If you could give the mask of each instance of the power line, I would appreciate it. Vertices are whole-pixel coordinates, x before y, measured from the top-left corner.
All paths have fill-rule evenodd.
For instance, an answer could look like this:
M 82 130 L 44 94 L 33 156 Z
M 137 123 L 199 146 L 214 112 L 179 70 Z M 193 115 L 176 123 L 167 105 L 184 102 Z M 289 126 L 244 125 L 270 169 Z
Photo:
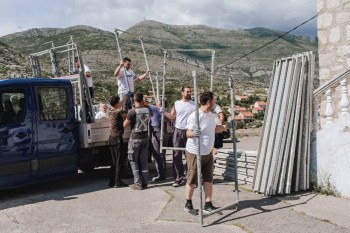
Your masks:
M 263 45 L 246 54 L 245 54 L 231 62 L 223 65 L 215 69 L 215 71 L 220 69 L 224 67 L 232 64 L 242 59 L 259 50 L 276 41 L 280 39 L 287 34 L 288 34 L 293 31 L 317 17 L 317 15 L 316 15 L 305 21 L 287 32 L 284 33 L 278 37 Z

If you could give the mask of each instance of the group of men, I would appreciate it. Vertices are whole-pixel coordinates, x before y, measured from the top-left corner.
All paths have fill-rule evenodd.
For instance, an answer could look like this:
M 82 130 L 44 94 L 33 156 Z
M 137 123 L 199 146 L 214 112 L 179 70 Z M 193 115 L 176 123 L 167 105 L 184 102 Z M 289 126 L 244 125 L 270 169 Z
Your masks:
M 147 70 L 142 76 L 137 76 L 131 69 L 131 59 L 125 57 L 116 69 L 114 73 L 118 83 L 118 95 L 110 98 L 111 107 L 107 115 L 110 121 L 110 136 L 109 140 L 112 158 L 109 187 L 119 187 L 128 186 L 121 180 L 120 171 L 124 128 L 131 126 L 131 133 L 127 151 L 135 182 L 130 187 L 136 190 L 142 190 L 148 187 L 148 157 L 150 137 L 152 144 L 152 153 L 154 157 L 158 176 L 153 177 L 152 182 L 166 180 L 166 162 L 164 150 L 160 150 L 161 131 L 163 127 L 163 146 L 166 147 L 168 142 L 167 121 L 175 121 L 174 125 L 173 144 L 174 148 L 186 148 L 185 153 L 187 168 L 186 177 L 182 159 L 183 151 L 175 149 L 173 153 L 173 175 L 174 181 L 173 186 L 177 187 L 186 184 L 186 199 L 185 209 L 188 213 L 196 215 L 199 211 L 193 208 L 192 197 L 195 187 L 198 183 L 197 176 L 196 148 L 198 139 L 200 146 L 200 151 L 204 193 L 205 191 L 205 201 L 204 212 L 209 212 L 215 209 L 211 202 L 212 198 L 214 161 L 213 148 L 218 148 L 222 146 L 221 132 L 227 129 L 223 124 L 223 113 L 215 102 L 214 94 L 210 92 L 203 92 L 198 96 L 199 104 L 199 129 L 195 123 L 195 103 L 191 100 L 192 96 L 191 88 L 187 86 L 182 87 L 181 92 L 182 98 L 175 102 L 171 112 L 167 112 L 159 99 L 156 107 L 144 101 L 142 93 L 134 93 L 134 83 L 144 80 L 151 71 Z M 166 119 L 162 128 L 161 126 L 161 116 L 163 112 Z
M 185 177 L 184 166 L 182 160 L 183 150 L 174 150 L 173 155 L 173 175 L 174 181 L 173 186 L 176 187 L 186 184 L 186 199 L 185 210 L 191 214 L 198 214 L 198 210 L 194 209 L 192 203 L 192 197 L 194 189 L 197 184 L 197 170 L 196 153 L 197 143 L 200 142 L 200 153 L 202 164 L 203 187 L 205 194 L 205 201 L 204 212 L 209 212 L 215 209 L 211 202 L 212 197 L 214 160 L 213 153 L 214 142 L 218 134 L 227 129 L 227 126 L 222 125 L 223 119 L 220 114 L 213 112 L 216 107 L 214 95 L 212 92 L 203 92 L 198 96 L 199 104 L 199 122 L 200 128 L 198 129 L 195 123 L 195 103 L 191 100 L 192 96 L 191 88 L 187 86 L 182 87 L 181 92 L 182 98 L 175 102 L 171 112 L 167 112 L 159 99 L 157 106 L 151 105 L 144 101 L 142 92 L 133 94 L 134 90 L 134 82 L 139 82 L 146 78 L 150 71 L 146 71 L 143 75 L 138 76 L 130 69 L 131 65 L 131 59 L 125 57 L 116 69 L 114 75 L 118 82 L 118 96 L 111 96 L 110 101 L 111 108 L 108 113 L 108 117 L 111 123 L 110 128 L 111 134 L 109 140 L 112 157 L 112 162 L 109 186 L 114 187 L 121 187 L 126 185 L 120 178 L 120 161 L 123 142 L 122 136 L 126 127 L 131 127 L 131 133 L 127 151 L 134 178 L 134 183 L 130 186 L 132 189 L 141 190 L 148 187 L 148 177 L 149 173 L 148 166 L 149 138 L 151 138 L 153 154 L 157 171 L 157 176 L 153 177 L 152 181 L 161 181 L 166 179 L 166 168 L 165 151 L 160 151 L 161 119 L 161 115 L 163 112 L 166 120 L 175 121 L 175 127 L 173 137 L 173 146 L 176 148 L 186 148 L 187 177 Z M 167 147 L 168 137 L 167 127 L 163 127 L 163 146 Z M 216 122 L 215 117 L 219 118 L 219 122 Z M 135 107 L 131 108 L 133 102 Z M 221 143 L 219 139 L 216 144 Z

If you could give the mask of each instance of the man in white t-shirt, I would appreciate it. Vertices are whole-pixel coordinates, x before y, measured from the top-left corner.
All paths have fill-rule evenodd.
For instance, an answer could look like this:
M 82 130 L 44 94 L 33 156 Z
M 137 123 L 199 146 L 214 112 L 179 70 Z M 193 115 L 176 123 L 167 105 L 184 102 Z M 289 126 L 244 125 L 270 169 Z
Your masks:
M 215 103 L 214 94 L 211 92 L 203 92 L 199 97 L 200 106 L 199 111 L 199 129 L 197 128 L 194 111 L 188 118 L 187 123 L 187 130 L 186 134 L 188 138 L 186 146 L 186 159 L 188 166 L 186 189 L 186 197 L 187 201 L 185 205 L 185 209 L 188 213 L 196 215 L 198 214 L 198 210 L 193 209 L 192 200 L 194 189 L 197 184 L 197 162 L 196 158 L 197 150 L 197 138 L 199 137 L 201 164 L 201 169 L 203 181 L 203 188 L 205 195 L 205 204 L 203 212 L 207 214 L 216 209 L 211 203 L 212 199 L 213 181 L 214 160 L 212 152 L 215 138 L 214 137 L 215 133 L 221 132 L 229 128 L 225 125 L 216 125 L 214 114 L 212 113 Z
M 175 127 L 173 135 L 173 146 L 177 148 L 185 148 L 187 140 L 186 134 L 187 128 L 186 129 L 187 120 L 188 116 L 195 110 L 195 103 L 191 99 L 191 88 L 187 86 L 183 86 L 181 90 L 182 99 L 175 102 L 171 114 L 175 119 Z M 180 150 L 174 150 L 173 155 L 173 168 L 174 182 L 173 186 L 178 187 L 181 185 L 185 184 L 184 167 L 183 169 L 182 156 L 183 152 Z
M 120 63 L 118 67 L 116 69 L 114 73 L 115 78 L 116 76 L 118 87 L 118 94 L 120 97 L 120 101 L 122 101 L 127 93 L 128 92 L 127 83 L 128 82 L 131 94 L 132 93 L 134 92 L 134 82 L 139 82 L 143 80 L 149 75 L 150 71 L 148 70 L 142 75 L 138 76 L 130 69 L 131 65 L 131 59 L 127 57 L 125 57 Z M 128 99 L 125 105 L 127 105 L 128 110 L 132 108 L 131 103 Z M 124 68 L 126 71 L 127 80 L 125 77 L 125 73 Z M 124 109 L 126 106 L 123 106 Z
M 96 114 L 95 119 L 97 119 L 108 118 L 108 114 L 107 112 L 108 108 L 106 104 L 100 103 L 99 106 L 99 112 Z
M 84 67 L 86 79 L 90 94 L 90 97 L 93 98 L 94 96 L 93 88 L 93 84 L 91 72 L 90 68 L 88 66 L 84 64 Z M 75 66 L 80 69 L 80 65 L 79 58 L 77 57 L 75 57 Z

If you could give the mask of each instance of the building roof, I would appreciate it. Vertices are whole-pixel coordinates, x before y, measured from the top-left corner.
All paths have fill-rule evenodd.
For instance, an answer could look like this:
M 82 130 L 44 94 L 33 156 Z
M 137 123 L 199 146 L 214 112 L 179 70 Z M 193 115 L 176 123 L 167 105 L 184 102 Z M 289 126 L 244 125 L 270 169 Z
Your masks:
M 242 116 L 238 115 L 239 116 L 235 116 L 235 120 L 244 120 L 244 118 Z
M 248 110 L 244 107 L 241 107 L 237 106 L 236 109 L 236 111 L 246 111 Z
M 262 101 L 257 101 L 256 103 L 259 105 L 266 105 L 266 102 Z
M 253 110 L 260 111 L 264 110 L 264 108 L 260 107 L 255 107 L 257 108 L 253 108 Z
M 242 99 L 248 99 L 250 97 L 246 96 L 238 96 Z
M 239 114 L 242 115 L 244 117 L 253 117 L 254 115 L 250 112 L 243 112 Z

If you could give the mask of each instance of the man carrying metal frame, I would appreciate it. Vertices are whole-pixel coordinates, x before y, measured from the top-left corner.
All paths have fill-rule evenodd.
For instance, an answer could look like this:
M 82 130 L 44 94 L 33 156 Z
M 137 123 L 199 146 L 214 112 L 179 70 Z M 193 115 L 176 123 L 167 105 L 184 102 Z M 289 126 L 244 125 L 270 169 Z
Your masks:
M 171 114 L 175 119 L 175 127 L 173 137 L 173 146 L 176 148 L 185 148 L 187 140 L 186 132 L 187 128 L 186 129 L 187 120 L 190 114 L 194 112 L 195 108 L 195 103 L 191 99 L 191 88 L 187 86 L 183 86 L 181 90 L 182 99 L 175 102 Z M 183 154 L 182 150 L 174 150 L 173 155 L 173 168 L 174 182 L 173 186 L 178 187 L 186 182 L 185 181 L 184 170 L 182 160 L 182 154 Z
M 143 80 L 147 77 L 151 70 L 147 70 L 143 75 L 139 76 L 138 76 L 130 69 L 131 65 L 131 59 L 127 57 L 125 57 L 121 62 L 120 60 L 120 65 L 115 69 L 114 76 L 116 77 L 118 84 L 118 95 L 120 96 L 121 102 L 128 91 L 128 87 L 130 88 L 130 92 L 134 93 L 134 82 L 139 82 Z M 130 109 L 132 108 L 131 103 L 130 101 L 127 101 L 125 105 L 124 104 L 123 109 Z M 121 69 L 122 71 L 123 65 L 125 70 L 122 73 Z M 127 78 L 126 80 L 125 75 L 126 73 Z
M 195 186 L 198 182 L 197 165 L 197 160 L 196 156 L 197 152 L 197 142 L 194 138 L 199 137 L 201 171 L 203 182 L 203 188 L 205 195 L 205 205 L 203 211 L 205 214 L 209 214 L 217 208 L 212 205 L 213 180 L 214 158 L 212 153 L 215 137 L 214 138 L 215 133 L 221 133 L 229 128 L 225 125 L 216 125 L 214 114 L 212 113 L 215 104 L 215 100 L 213 92 L 203 92 L 199 97 L 200 108 L 199 109 L 199 129 L 197 128 L 194 111 L 188 118 L 186 128 L 187 128 L 186 135 L 188 139 L 186 146 L 186 159 L 188 167 L 186 190 L 186 198 L 185 211 L 194 215 L 198 215 L 198 210 L 193 209 L 192 198 Z

